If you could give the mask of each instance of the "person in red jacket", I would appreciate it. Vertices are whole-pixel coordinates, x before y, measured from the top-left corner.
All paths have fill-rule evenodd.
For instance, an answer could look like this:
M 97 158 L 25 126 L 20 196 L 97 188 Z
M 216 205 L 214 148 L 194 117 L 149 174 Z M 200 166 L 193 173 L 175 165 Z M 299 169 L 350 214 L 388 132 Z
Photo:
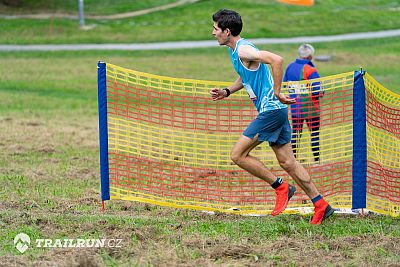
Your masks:
M 298 81 L 321 78 L 312 62 L 313 55 L 315 51 L 311 44 L 303 44 L 298 48 L 299 57 L 294 62 L 290 63 L 286 69 L 283 79 L 284 82 L 288 82 L 288 88 L 290 97 L 296 99 L 296 103 L 290 105 L 292 121 L 292 147 L 295 157 L 297 156 L 298 144 L 302 133 L 304 121 L 306 122 L 311 134 L 311 147 L 313 154 L 315 163 L 319 163 L 320 159 L 320 146 L 319 142 L 320 122 L 320 100 L 324 94 L 320 82 L 316 82 L 305 84 L 295 83 Z

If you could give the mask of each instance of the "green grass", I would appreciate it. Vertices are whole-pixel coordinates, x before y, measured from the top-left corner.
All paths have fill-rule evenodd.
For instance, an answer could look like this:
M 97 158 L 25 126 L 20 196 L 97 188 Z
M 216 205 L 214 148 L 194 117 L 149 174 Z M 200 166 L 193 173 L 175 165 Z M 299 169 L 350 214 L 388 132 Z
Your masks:
M 132 69 L 166 76 L 225 81 L 235 80 L 235 76 L 225 48 L 216 47 L 207 49 L 155 51 L 12 52 L 0 54 L 0 96 L 2 100 L 0 107 L 1 146 L 0 163 L 0 183 L 4 186 L 0 191 L 0 202 L 3 208 L 0 214 L 0 259 L 19 259 L 25 262 L 43 263 L 43 256 L 54 261 L 72 264 L 69 260 L 79 261 L 82 257 L 100 265 L 112 266 L 175 265 L 182 263 L 189 265 L 226 264 L 231 265 L 266 265 L 272 263 L 279 265 L 295 265 L 306 261 L 301 255 L 307 255 L 306 263 L 319 265 L 314 259 L 321 253 L 328 255 L 325 261 L 333 265 L 392 264 L 399 261 L 397 250 L 393 246 L 400 238 L 400 220 L 383 216 L 369 216 L 365 218 L 346 216 L 336 216 L 319 227 L 312 227 L 309 223 L 309 216 L 285 215 L 277 218 L 265 217 L 258 218 L 229 215 L 210 216 L 195 211 L 171 209 L 123 201 L 112 201 L 107 204 L 105 215 L 100 214 L 99 187 L 96 64 L 99 59 Z M 399 37 L 379 40 L 370 40 L 315 44 L 317 54 L 331 54 L 335 58 L 330 62 L 315 62 L 323 76 L 353 70 L 362 66 L 387 87 L 399 93 L 400 79 L 397 74 L 400 69 L 398 43 Z M 83 252 L 75 250 L 67 257 L 54 256 L 54 250 L 35 248 L 20 256 L 11 241 L 18 232 L 25 232 L 33 238 L 123 238 L 125 246 L 119 250 L 108 248 Z M 296 45 L 269 45 L 261 47 L 283 55 L 287 64 L 296 57 Z M 328 257 L 337 257 L 334 262 Z
M 158 51 L 89 51 L 67 52 L 0 52 L 0 129 L 0 219 L 0 261 L 6 265 L 123 266 L 266 266 L 271 265 L 286 266 L 319 265 L 334 266 L 393 266 L 399 263 L 400 219 L 375 215 L 365 217 L 336 215 L 319 227 L 309 225 L 310 216 L 286 215 L 276 217 L 247 217 L 223 214 L 209 215 L 196 211 L 173 209 L 126 201 L 107 201 L 105 214 L 100 214 L 97 106 L 97 61 L 102 60 L 131 69 L 165 76 L 223 81 L 233 81 L 236 77 L 226 50 L 216 46 L 216 48 Z M 184 7 L 127 20 L 105 22 L 95 21 L 100 25 L 92 31 L 82 32 L 77 30 L 76 22 L 63 20 L 44 21 L 22 20 L 1 20 L 0 43 L 46 43 L 118 41 L 151 41 L 208 39 L 211 31 L 210 14 L 223 5 L 221 1 L 202 1 L 190 7 Z M 392 1 L 336 1 L 317 1 L 313 9 L 281 5 L 270 1 L 224 1 L 224 6 L 240 9 L 244 16 L 246 37 L 262 37 L 341 33 L 352 31 L 398 28 L 398 4 Z M 392 91 L 400 94 L 400 52 L 397 38 L 366 40 L 314 44 L 317 55 L 328 54 L 334 56 L 331 62 L 315 62 L 322 76 L 355 70 L 362 66 L 379 82 Z M 122 238 L 124 247 L 120 249 L 46 249 L 32 248 L 22 255 L 14 248 L 13 237 L 23 231 L 33 238 Z M 296 57 L 297 44 L 289 45 L 264 45 L 259 47 L 283 55 L 286 65 Z M 89 5 L 99 5 L 97 13 L 104 14 L 109 11 L 94 1 L 84 1 Z M 292 24 L 293 18 L 301 18 L 300 24 Z M 307 18 L 311 20 L 310 27 L 304 27 Z M 198 34 L 192 31 L 195 22 Z
M 202 1 L 189 5 L 178 7 L 161 12 L 157 12 L 137 17 L 120 20 L 87 20 L 87 24 L 97 24 L 94 29 L 87 31 L 78 29 L 78 21 L 59 19 L 41 20 L 21 19 L 17 20 L 9 19 L 0 19 L 0 43 L 8 44 L 71 43 L 123 43 L 136 42 L 140 43 L 164 41 L 203 40 L 211 39 L 212 24 L 211 15 L 219 9 L 225 7 L 237 10 L 241 13 L 244 21 L 244 30 L 242 36 L 246 38 L 267 37 L 282 37 L 326 35 L 400 28 L 400 14 L 397 10 L 400 4 L 392 1 L 378 0 L 370 2 L 360 0 L 344 1 L 317 1 L 313 8 L 286 5 L 273 1 L 254 1 L 250 0 L 238 1 L 231 0 L 227 1 L 216 0 L 214 1 Z M 99 5 L 99 14 L 101 9 L 106 10 L 106 5 Z
M 122 13 L 140 10 L 147 9 L 175 2 L 175 0 L 143 0 L 139 1 L 123 0 L 104 1 L 90 0 L 84 0 L 84 9 L 85 15 L 105 15 L 118 13 Z M 61 13 L 77 15 L 78 11 L 78 1 L 40 0 L 25 0 L 20 2 L 18 6 L 14 7 L 0 4 L 0 14 L 16 15 L 42 13 Z
M 14 92 L 29 92 L 34 97 L 39 97 L 43 94 L 54 98 L 65 99 L 65 103 L 57 103 L 53 108 L 62 107 L 68 110 L 71 101 L 79 106 L 85 103 L 90 105 L 94 110 L 97 104 L 96 69 L 97 60 L 101 60 L 128 68 L 159 75 L 206 80 L 225 81 L 232 81 L 237 77 L 231 66 L 226 48 L 218 47 L 206 49 L 172 50 L 158 51 L 120 51 L 44 52 L 14 52 L 0 53 L 2 78 L 1 83 L 2 93 L 7 94 Z M 362 67 L 366 70 L 377 80 L 392 91 L 400 93 L 400 78 L 397 74 L 400 69 L 398 44 L 400 38 L 386 38 L 388 39 L 366 40 L 314 44 L 316 51 L 316 55 L 328 54 L 333 56 L 333 60 L 328 62 L 315 62 L 321 76 L 331 75 L 356 70 Z M 296 58 L 297 45 L 264 45 L 259 47 L 279 54 L 284 57 L 286 65 Z M 21 109 L 27 106 L 25 102 L 30 102 L 29 106 L 42 105 L 40 99 L 34 101 L 21 99 L 16 93 L 17 106 L 13 100 L 9 105 L 0 106 L 0 109 L 6 110 Z M 5 104 L 11 100 L 7 98 Z M 32 79 L 36 79 L 33 84 Z

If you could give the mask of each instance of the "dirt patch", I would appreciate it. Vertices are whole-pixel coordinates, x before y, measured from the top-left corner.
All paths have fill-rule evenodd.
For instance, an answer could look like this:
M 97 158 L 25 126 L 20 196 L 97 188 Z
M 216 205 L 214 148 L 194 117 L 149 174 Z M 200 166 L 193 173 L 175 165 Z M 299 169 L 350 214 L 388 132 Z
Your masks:
M 101 257 L 98 253 L 98 250 L 88 249 L 83 249 L 79 250 L 75 249 L 64 249 L 60 250 L 54 249 L 46 252 L 33 261 L 33 266 L 54 266 L 67 267 L 71 266 L 78 267 L 94 267 L 103 266 Z
M 29 262 L 30 262 L 28 258 L 25 256 L 11 256 L 8 255 L 4 256 L 0 256 L 0 265 L 1 267 L 18 266 L 22 266 L 20 267 L 26 266 L 30 266 Z
M 55 148 L 53 147 L 48 146 L 44 146 L 44 147 L 37 148 L 35 151 L 40 153 L 47 154 L 51 154 L 56 152 Z
M 72 126 L 70 122 L 66 123 L 64 119 L 48 121 L 43 118 L 38 117 L 36 118 L 29 118 L 16 120 L 11 118 L 0 118 L 0 124 L 3 130 L 2 136 L 1 145 L 11 152 L 15 150 L 34 151 L 45 153 L 54 153 L 57 147 L 64 147 L 63 145 L 68 147 L 75 146 L 98 146 L 98 131 L 97 127 L 93 122 L 83 121 L 76 122 Z
M 210 254 L 210 258 L 216 260 L 220 259 L 227 258 L 237 259 L 246 258 L 252 255 L 256 255 L 252 249 L 248 246 L 242 245 L 238 245 L 234 246 L 232 245 L 228 245 L 217 249 Z

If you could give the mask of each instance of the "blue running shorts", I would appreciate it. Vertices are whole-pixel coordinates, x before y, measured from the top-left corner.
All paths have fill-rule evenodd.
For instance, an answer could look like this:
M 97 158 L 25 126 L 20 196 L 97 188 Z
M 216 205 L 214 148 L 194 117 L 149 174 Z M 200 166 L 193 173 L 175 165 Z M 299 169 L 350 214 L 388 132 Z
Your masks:
M 270 146 L 278 145 L 282 145 L 291 142 L 291 129 L 290 124 L 288 118 L 288 108 L 283 108 L 285 109 L 280 109 L 268 111 L 261 113 L 251 122 L 247 128 L 243 133 L 243 135 L 252 139 L 258 134 L 258 141 L 268 141 Z

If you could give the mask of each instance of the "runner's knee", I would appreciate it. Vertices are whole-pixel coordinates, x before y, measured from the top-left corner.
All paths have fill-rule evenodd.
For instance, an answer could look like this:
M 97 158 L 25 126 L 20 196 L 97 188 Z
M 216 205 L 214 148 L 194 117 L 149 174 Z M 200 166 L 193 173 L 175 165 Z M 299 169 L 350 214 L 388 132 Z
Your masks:
M 296 160 L 293 158 L 285 158 L 287 159 L 283 159 L 279 160 L 279 163 L 282 168 L 286 171 L 290 171 L 294 169 L 295 169 L 296 165 Z
M 230 156 L 232 161 L 236 164 L 239 165 L 243 158 L 242 154 L 232 151 Z

